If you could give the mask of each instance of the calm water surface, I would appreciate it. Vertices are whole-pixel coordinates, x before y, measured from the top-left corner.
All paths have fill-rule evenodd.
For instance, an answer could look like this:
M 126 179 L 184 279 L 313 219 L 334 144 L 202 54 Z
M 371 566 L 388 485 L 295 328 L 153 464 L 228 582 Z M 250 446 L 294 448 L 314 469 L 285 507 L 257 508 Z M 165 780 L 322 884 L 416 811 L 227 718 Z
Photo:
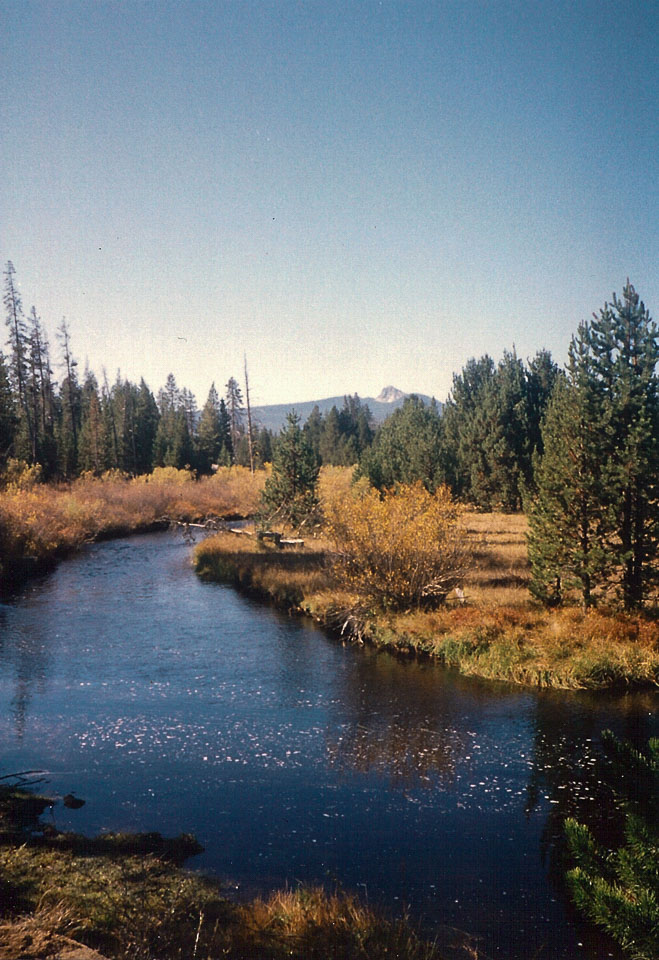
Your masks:
M 306 881 L 337 883 L 393 910 L 407 908 L 425 924 L 449 924 L 481 935 L 487 955 L 508 960 L 595 958 L 617 955 L 575 921 L 553 876 L 555 839 L 566 811 L 587 817 L 596 808 L 600 786 L 596 772 L 599 733 L 605 726 L 636 741 L 658 733 L 653 694 L 620 698 L 535 692 L 460 678 L 427 663 L 406 662 L 359 647 L 343 647 L 308 622 L 285 617 L 224 587 L 199 582 L 190 568 L 190 548 L 168 533 L 92 546 L 0 608 L 0 730 L 3 772 L 34 767 L 48 770 L 48 792 L 60 796 L 73 791 L 88 801 L 78 812 L 54 807 L 57 827 L 82 831 L 157 829 L 164 833 L 194 832 L 206 850 L 192 865 L 217 873 L 245 892 Z

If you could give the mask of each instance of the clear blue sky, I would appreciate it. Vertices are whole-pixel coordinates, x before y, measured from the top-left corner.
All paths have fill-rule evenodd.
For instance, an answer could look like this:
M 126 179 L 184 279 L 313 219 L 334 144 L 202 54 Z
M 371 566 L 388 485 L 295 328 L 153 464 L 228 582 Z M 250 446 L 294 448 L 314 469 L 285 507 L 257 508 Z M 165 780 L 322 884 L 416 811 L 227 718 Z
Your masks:
M 203 402 L 213 379 L 220 388 L 232 374 L 240 378 L 246 352 L 254 403 L 276 403 L 352 393 L 374 395 L 387 384 L 444 398 L 466 359 L 487 352 L 497 358 L 514 343 L 523 358 L 546 346 L 563 363 L 572 331 L 630 278 L 656 319 L 659 313 L 657 174 L 659 170 L 659 5 L 653 0 L 436 0 L 432 2 L 204 0 L 135 2 L 2 0 L 0 52 L 2 148 L 0 164 L 0 257 L 15 264 L 26 311 L 34 304 L 51 333 L 66 315 L 79 363 L 161 387 L 169 370 Z

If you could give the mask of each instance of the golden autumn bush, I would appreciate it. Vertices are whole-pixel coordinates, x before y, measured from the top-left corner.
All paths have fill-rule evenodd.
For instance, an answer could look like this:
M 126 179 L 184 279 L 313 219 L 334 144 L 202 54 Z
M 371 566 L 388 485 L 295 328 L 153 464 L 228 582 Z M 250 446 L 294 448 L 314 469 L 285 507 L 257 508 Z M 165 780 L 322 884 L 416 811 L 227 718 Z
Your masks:
M 440 487 L 432 495 L 419 483 L 412 485 L 399 485 L 381 495 L 371 488 L 328 499 L 325 504 L 326 533 L 333 546 L 333 573 L 338 583 L 367 603 L 384 610 L 402 610 L 414 608 L 429 608 L 440 605 L 452 589 L 461 584 L 467 569 L 469 553 L 463 525 L 463 509 L 452 497 L 447 487 Z

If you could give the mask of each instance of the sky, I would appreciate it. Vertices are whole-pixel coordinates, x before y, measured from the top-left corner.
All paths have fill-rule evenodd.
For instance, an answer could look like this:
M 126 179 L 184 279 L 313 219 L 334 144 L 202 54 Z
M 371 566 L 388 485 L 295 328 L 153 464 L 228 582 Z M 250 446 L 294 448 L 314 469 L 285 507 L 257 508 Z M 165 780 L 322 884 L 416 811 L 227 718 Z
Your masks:
M 55 331 L 65 316 L 80 366 L 161 388 L 169 371 L 203 403 L 213 380 L 221 391 L 231 375 L 241 380 L 246 356 L 253 404 L 287 403 L 348 394 L 375 397 L 386 384 L 444 399 L 468 358 L 488 353 L 497 361 L 513 345 L 523 359 L 546 347 L 562 365 L 572 333 L 630 279 L 655 318 L 659 319 L 659 58 L 659 5 L 653 0 L 380 0 L 84 0 L 0 0 L 0 133 L 0 258 L 14 264 L 26 314 L 34 304 L 49 332 L 53 356 L 59 358 Z

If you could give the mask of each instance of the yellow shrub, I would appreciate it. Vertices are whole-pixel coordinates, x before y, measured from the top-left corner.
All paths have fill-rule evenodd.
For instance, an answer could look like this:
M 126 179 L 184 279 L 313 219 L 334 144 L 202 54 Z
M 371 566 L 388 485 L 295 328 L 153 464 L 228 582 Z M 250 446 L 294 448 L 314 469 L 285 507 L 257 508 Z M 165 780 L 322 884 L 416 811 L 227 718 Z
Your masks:
M 400 485 L 381 496 L 373 489 L 356 496 L 351 492 L 325 503 L 327 533 L 335 548 L 334 572 L 341 585 L 377 607 L 394 610 L 436 606 L 461 582 L 467 566 L 468 552 L 462 520 L 463 509 L 453 499 L 447 487 L 441 487 L 432 495 L 420 483 L 413 485 Z
M 143 483 L 148 483 L 157 485 L 168 484 L 179 484 L 191 482 L 195 479 L 193 474 L 190 470 L 182 469 L 178 469 L 172 466 L 166 466 L 164 467 L 155 467 L 151 474 L 146 474 L 136 477 L 133 482 L 138 484 Z
M 6 492 L 10 495 L 21 490 L 29 490 L 42 481 L 42 468 L 40 464 L 29 465 L 26 461 L 11 458 L 8 462 L 2 479 L 6 488 Z
M 353 479 L 355 471 L 354 467 L 325 465 L 321 467 L 318 480 L 317 492 L 323 511 L 331 501 L 340 500 L 347 495 L 360 496 L 371 489 L 368 479 L 364 477 L 354 482 Z

